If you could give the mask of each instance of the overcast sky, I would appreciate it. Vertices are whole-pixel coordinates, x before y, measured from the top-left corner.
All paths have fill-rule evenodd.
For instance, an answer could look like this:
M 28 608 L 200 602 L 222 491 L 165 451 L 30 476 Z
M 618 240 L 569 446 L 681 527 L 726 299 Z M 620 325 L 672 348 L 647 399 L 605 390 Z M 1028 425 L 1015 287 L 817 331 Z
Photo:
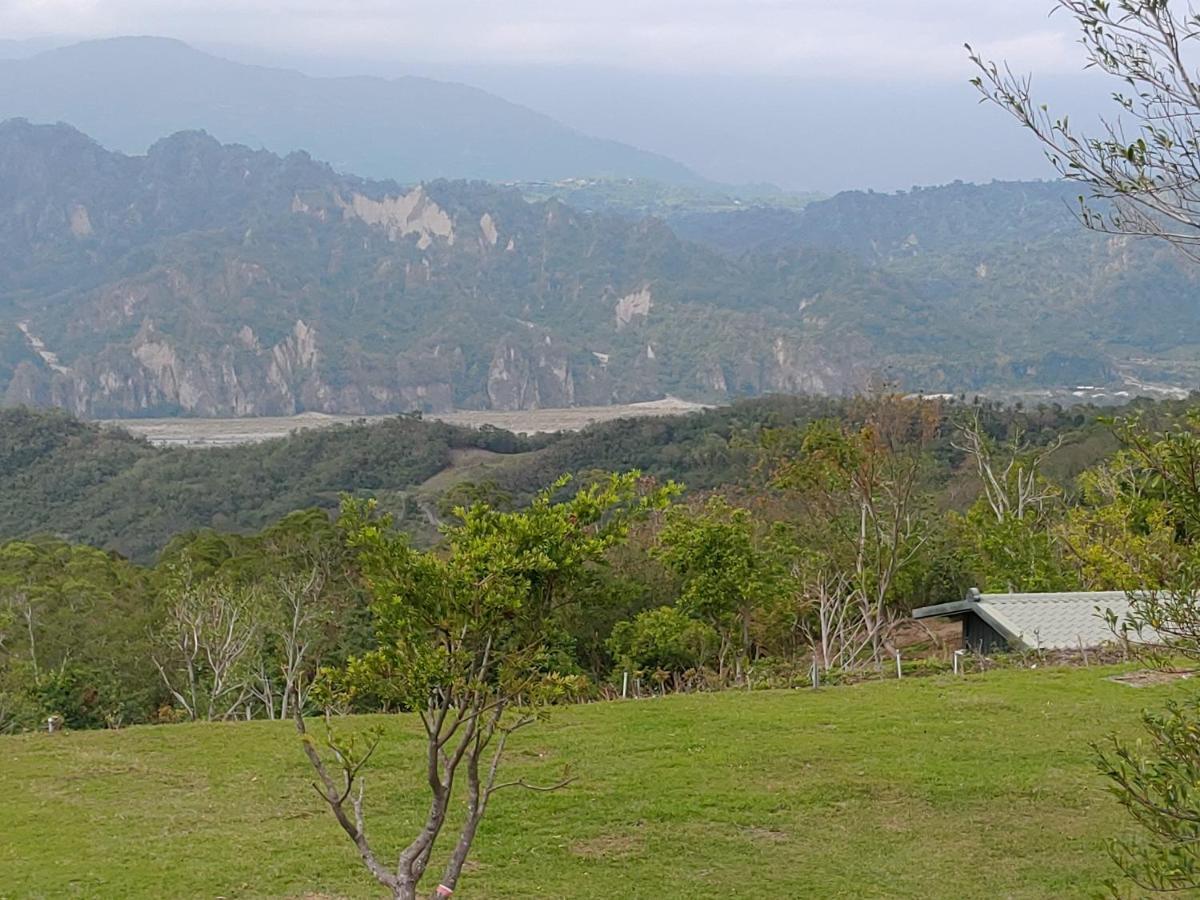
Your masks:
M 762 73 L 868 72 L 914 77 L 957 77 L 963 73 L 962 43 L 968 39 L 1039 69 L 1071 67 L 1067 21 L 1046 15 L 1052 0 L 907 0 L 898 4 L 882 0 L 501 0 L 209 0 L 0 0 L 0 33 L 11 39 L 56 34 L 94 36 L 141 33 L 170 35 L 193 41 L 263 44 L 282 50 L 379 57 L 400 55 L 427 61 L 570 63 L 662 70 Z
M 962 44 L 967 41 L 1050 84 L 1072 84 L 1083 63 L 1066 15 L 1048 16 L 1052 0 L 480 0 L 0 0 L 0 38 L 83 37 L 147 34 L 175 37 L 249 61 L 281 62 L 319 74 L 424 74 L 467 81 L 557 116 L 575 127 L 675 156 L 714 178 L 730 181 L 771 180 L 790 187 L 829 190 L 853 186 L 889 188 L 946 180 L 1049 176 L 1041 157 L 996 110 L 981 113 L 967 81 L 972 73 Z M 810 145 L 816 130 L 836 145 L 857 144 L 846 152 L 814 156 Z M 929 143 L 913 144 L 918 129 L 924 129 Z

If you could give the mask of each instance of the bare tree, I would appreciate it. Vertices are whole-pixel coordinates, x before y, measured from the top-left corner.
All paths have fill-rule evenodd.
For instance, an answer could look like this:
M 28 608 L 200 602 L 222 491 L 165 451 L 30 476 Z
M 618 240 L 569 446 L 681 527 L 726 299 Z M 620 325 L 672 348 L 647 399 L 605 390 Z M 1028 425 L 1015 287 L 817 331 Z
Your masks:
M 28 592 L 20 591 L 11 596 L 10 601 L 13 607 L 24 621 L 30 664 L 35 680 L 40 676 L 37 647 L 34 604 Z
M 1200 19 L 1190 4 L 1168 0 L 1053 0 L 1053 10 L 1073 17 L 1079 28 L 1088 68 L 1098 69 L 1121 83 L 1113 98 L 1117 108 L 1116 116 L 1100 120 L 1095 135 L 1080 133 L 1066 115 L 1057 117 L 1034 98 L 1031 77 L 1016 75 L 1007 64 L 985 60 L 968 46 L 969 56 L 981 71 L 973 81 L 985 98 L 1006 110 L 1044 145 L 1048 159 L 1064 177 L 1089 187 L 1091 198 L 1080 197 L 1079 219 L 1090 228 L 1112 234 L 1164 238 L 1193 259 L 1200 260 L 1200 148 L 1196 128 L 1200 114 L 1200 79 L 1195 68 Z
M 904 618 L 902 613 L 888 604 L 879 605 L 877 594 L 861 590 L 855 579 L 846 571 L 827 565 L 819 565 L 809 571 L 798 565 L 793 568 L 793 577 L 798 585 L 802 613 L 800 630 L 818 667 L 824 671 L 854 669 L 865 661 L 878 661 L 881 649 L 890 645 L 890 637 Z
M 260 630 L 256 619 L 259 597 L 253 589 L 232 585 L 218 578 L 199 583 L 185 571 L 171 592 L 165 623 L 158 637 L 159 649 L 152 659 L 168 690 L 190 719 L 224 720 L 235 716 L 250 695 L 251 657 Z
M 837 668 L 846 668 L 853 664 L 870 642 L 870 635 L 864 636 L 860 620 L 855 614 L 856 608 L 852 601 L 847 575 L 820 567 L 808 574 L 798 565 L 793 567 L 793 576 L 799 585 L 802 605 L 810 613 L 800 628 L 819 667 L 825 671 Z
M 986 433 L 976 411 L 971 418 L 958 426 L 956 439 L 951 445 L 964 453 L 974 463 L 988 506 L 999 523 L 1010 517 L 1022 519 L 1031 514 L 1040 518 L 1048 502 L 1060 496 L 1061 490 L 1042 477 L 1039 471 L 1046 459 L 1061 446 L 1061 436 L 1044 448 L 1033 449 L 1018 430 L 1004 446 L 998 446 Z
M 817 614 L 812 633 L 824 658 L 846 668 L 865 657 L 880 662 L 890 633 L 897 619 L 893 595 L 897 578 L 917 557 L 929 537 L 920 488 L 927 464 L 927 448 L 941 421 L 940 406 L 929 401 L 886 395 L 866 400 L 861 428 L 840 422 L 816 422 L 803 433 L 797 453 L 789 449 L 772 462 L 772 483 L 793 495 L 799 503 L 800 542 L 812 557 L 803 561 L 802 595 L 807 593 Z
M 10 636 L 15 639 L 18 628 L 23 632 L 22 641 L 26 646 L 32 673 L 36 679 L 40 673 L 37 633 L 38 627 L 38 617 L 32 592 L 23 585 L 15 587 L 3 586 L 9 589 L 0 590 L 0 624 L 4 625 L 3 631 L 0 635 L 0 652 L 4 651 L 7 640 Z
M 263 590 L 269 610 L 264 610 L 260 632 L 260 641 L 249 690 L 262 704 L 268 719 L 288 718 L 291 703 L 306 704 L 312 687 L 311 674 L 320 662 L 321 643 L 334 612 L 334 600 L 326 590 L 329 574 L 319 559 L 304 573 L 280 575 L 270 580 Z

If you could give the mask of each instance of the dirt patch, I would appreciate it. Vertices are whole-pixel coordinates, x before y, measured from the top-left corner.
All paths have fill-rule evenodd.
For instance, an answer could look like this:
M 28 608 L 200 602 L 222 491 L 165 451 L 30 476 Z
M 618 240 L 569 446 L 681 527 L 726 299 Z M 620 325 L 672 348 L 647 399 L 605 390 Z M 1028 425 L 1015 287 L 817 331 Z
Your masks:
M 902 624 L 892 633 L 891 639 L 895 646 L 902 651 L 904 658 L 911 659 L 931 656 L 940 657 L 962 645 L 962 625 L 958 622 L 940 619 L 927 621 L 909 621 Z
M 574 842 L 570 847 L 570 852 L 577 857 L 596 860 L 618 860 L 627 859 L 641 854 L 644 849 L 644 839 L 640 834 L 627 832 L 600 835 L 589 839 Z
M 742 836 L 757 844 L 768 844 L 773 845 L 785 843 L 790 840 L 790 834 L 780 829 L 753 826 L 741 829 Z
M 1173 683 L 1178 680 L 1190 678 L 1194 674 L 1193 670 L 1173 669 L 1147 669 L 1121 675 L 1111 676 L 1109 680 L 1136 688 Z

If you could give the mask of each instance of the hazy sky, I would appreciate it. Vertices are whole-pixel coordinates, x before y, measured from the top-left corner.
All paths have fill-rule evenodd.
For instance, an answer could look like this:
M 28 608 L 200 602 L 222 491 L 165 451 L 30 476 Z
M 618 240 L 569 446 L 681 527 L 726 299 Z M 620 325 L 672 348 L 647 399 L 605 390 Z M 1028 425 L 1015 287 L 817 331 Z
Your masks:
M 672 155 L 713 178 L 729 181 L 774 181 L 787 187 L 832 190 L 859 185 L 888 189 L 951 180 L 1050 176 L 1051 172 L 1034 147 L 996 110 L 981 108 L 967 80 L 973 74 L 962 45 L 967 41 L 1036 75 L 1054 93 L 1074 98 L 1089 92 L 1076 77 L 1083 63 L 1066 15 L 1048 16 L 1052 0 L 614 0 L 52 0 L 0 0 L 0 38 L 85 37 L 142 34 L 173 36 L 247 61 L 280 62 L 317 74 L 425 74 L 472 83 L 556 116 L 576 128 Z M 1108 91 L 1101 79 L 1096 97 Z
M 195 41 L 241 43 L 340 56 L 395 57 L 444 62 L 573 63 L 638 69 L 766 74 L 869 73 L 905 77 L 961 77 L 963 70 L 962 43 L 968 39 L 1042 70 L 1070 68 L 1066 20 L 1046 17 L 1052 0 L 907 0 L 898 4 L 882 0 L 501 0 L 270 0 L 0 0 L 0 34 L 11 39 L 53 34 L 84 36 L 140 33 L 169 35 Z

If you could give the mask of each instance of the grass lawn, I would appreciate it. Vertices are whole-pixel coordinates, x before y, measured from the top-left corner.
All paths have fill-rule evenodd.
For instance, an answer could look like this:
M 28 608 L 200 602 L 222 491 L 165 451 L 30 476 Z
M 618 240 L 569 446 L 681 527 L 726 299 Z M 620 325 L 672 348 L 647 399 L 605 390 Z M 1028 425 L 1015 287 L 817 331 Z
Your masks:
M 1136 689 L 1105 680 L 1115 670 L 1095 669 L 1002 671 L 962 678 L 940 677 L 801 691 L 687 696 L 562 709 L 514 742 L 509 772 L 555 781 L 568 764 L 578 780 L 559 794 L 497 794 L 457 896 L 471 898 L 583 898 L 1083 897 L 1113 873 L 1103 841 L 1128 827 L 1124 815 L 1092 770 L 1088 742 L 1113 730 L 1136 734 L 1138 711 L 1189 691 L 1187 683 Z M 255 722 L 0 738 L 0 897 L 380 897 L 315 791 L 290 724 Z M 428 802 L 419 788 L 421 744 L 409 720 L 388 717 L 389 738 L 368 778 L 368 833 L 386 858 L 413 829 Z

